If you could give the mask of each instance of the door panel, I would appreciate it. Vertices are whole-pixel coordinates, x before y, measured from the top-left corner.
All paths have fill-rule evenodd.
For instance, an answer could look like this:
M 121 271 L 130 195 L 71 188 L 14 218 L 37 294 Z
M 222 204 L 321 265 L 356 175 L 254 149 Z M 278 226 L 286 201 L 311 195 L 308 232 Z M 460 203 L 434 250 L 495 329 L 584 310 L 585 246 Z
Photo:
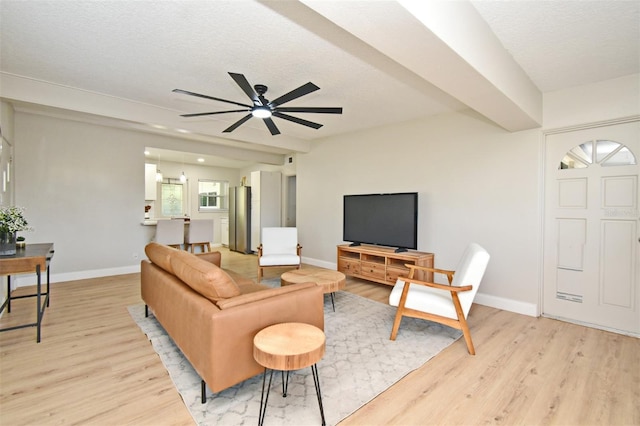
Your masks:
M 602 250 L 601 254 L 602 270 L 600 283 L 602 300 L 602 304 L 607 305 L 629 309 L 633 309 L 634 277 L 634 268 L 633 255 L 635 243 L 633 236 L 636 232 L 636 223 L 632 221 L 602 221 Z
M 558 219 L 558 252 L 557 267 L 561 269 L 566 269 L 580 271 L 584 271 L 584 247 L 586 236 L 586 221 L 583 219 L 573 219 L 567 218 L 565 219 Z

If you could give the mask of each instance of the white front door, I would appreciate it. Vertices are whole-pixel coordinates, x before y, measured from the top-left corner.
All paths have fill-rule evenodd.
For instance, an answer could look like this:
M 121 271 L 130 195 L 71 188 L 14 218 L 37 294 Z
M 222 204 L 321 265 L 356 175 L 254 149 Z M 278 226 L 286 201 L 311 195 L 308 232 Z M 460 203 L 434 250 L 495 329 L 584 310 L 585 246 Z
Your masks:
M 640 258 L 638 162 L 640 153 L 640 121 L 547 135 L 546 141 L 543 312 L 544 315 L 640 336 Z

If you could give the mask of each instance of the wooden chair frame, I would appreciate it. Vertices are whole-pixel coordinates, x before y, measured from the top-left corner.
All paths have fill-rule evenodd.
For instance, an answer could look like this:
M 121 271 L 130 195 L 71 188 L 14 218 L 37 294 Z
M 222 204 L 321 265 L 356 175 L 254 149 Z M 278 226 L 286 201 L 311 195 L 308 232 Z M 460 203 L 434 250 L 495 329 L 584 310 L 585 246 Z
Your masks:
M 468 350 L 471 355 L 475 355 L 475 350 L 471 338 L 470 331 L 457 293 L 472 290 L 473 285 L 459 286 L 451 286 L 455 271 L 405 264 L 410 270 L 408 277 L 400 277 L 405 283 L 398 306 L 390 338 L 390 340 L 395 340 L 403 316 L 405 316 L 427 320 L 443 324 L 462 331 Z M 408 294 L 410 284 L 422 285 L 444 291 L 450 292 L 453 304 L 458 318 L 454 319 L 404 307 Z M 423 271 L 443 274 L 447 276 L 450 285 L 434 283 L 418 280 L 414 278 L 416 271 Z
M 261 243 L 258 247 L 258 274 L 257 281 L 260 282 L 263 277 L 263 268 L 274 268 L 291 267 L 295 267 L 295 269 L 300 269 L 301 265 L 301 260 L 298 265 L 289 264 L 291 265 L 278 265 L 260 266 L 260 258 L 262 255 L 263 246 Z M 301 258 L 301 253 L 302 247 L 300 244 L 297 244 L 296 249 L 296 254 Z
M 196 243 L 185 243 L 185 250 L 189 251 L 189 249 L 191 253 L 195 253 L 195 247 L 200 247 L 202 252 L 211 252 L 212 250 L 212 246 L 210 242 L 200 242 Z

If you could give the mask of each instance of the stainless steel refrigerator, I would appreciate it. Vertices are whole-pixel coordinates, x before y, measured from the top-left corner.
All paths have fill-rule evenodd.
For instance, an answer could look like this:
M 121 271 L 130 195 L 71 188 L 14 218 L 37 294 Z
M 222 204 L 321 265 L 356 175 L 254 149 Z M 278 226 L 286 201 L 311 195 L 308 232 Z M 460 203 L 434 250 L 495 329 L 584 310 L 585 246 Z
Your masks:
M 229 249 L 235 251 L 248 254 L 252 253 L 250 237 L 251 237 L 251 188 L 247 186 L 231 187 L 229 193 Z

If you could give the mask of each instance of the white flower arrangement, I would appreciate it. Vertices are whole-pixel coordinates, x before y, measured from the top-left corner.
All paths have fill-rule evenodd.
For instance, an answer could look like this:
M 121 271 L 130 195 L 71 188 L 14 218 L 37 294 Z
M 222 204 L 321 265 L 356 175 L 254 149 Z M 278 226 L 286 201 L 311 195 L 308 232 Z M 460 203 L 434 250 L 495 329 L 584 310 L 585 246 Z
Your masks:
M 15 206 L 11 206 L 9 207 L 0 207 L 0 232 L 9 233 L 14 233 L 20 231 L 28 231 L 32 230 L 24 216 L 24 208 Z

